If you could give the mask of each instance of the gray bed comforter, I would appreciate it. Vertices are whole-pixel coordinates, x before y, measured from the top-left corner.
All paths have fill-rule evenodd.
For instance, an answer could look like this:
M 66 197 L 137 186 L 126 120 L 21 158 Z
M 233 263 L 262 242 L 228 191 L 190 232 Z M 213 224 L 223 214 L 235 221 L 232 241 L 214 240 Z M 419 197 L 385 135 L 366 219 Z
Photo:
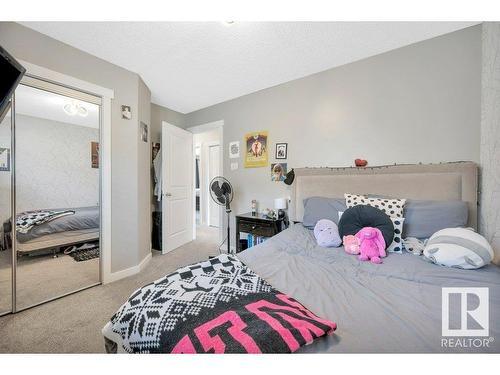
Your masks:
M 465 270 L 448 268 L 429 263 L 417 256 L 410 254 L 389 254 L 380 265 L 360 261 L 354 256 L 346 254 L 342 248 L 322 248 L 317 246 L 311 231 L 299 224 L 293 226 L 262 244 L 238 254 L 238 258 L 274 287 L 296 299 L 317 315 L 336 322 L 338 326 L 336 333 L 330 337 L 320 339 L 311 345 L 302 348 L 301 352 L 355 352 L 360 353 L 383 352 L 500 352 L 500 268 L 491 264 L 479 270 Z M 489 336 L 480 338 L 442 338 L 441 309 L 442 287 L 489 287 Z M 460 307 L 456 304 L 450 304 L 450 319 L 453 328 L 460 323 Z
M 99 215 L 99 207 L 82 207 L 80 208 L 70 208 L 76 212 L 72 215 L 64 216 L 40 225 L 36 225 L 26 233 L 17 233 L 17 240 L 22 243 L 50 234 L 68 231 L 98 228 L 100 224 Z

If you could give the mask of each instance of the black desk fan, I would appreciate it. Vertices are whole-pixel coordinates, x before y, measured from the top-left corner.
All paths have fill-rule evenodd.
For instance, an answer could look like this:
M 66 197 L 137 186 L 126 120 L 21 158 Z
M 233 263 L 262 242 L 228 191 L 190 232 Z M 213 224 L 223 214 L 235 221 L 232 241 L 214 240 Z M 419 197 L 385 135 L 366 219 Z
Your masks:
M 225 178 L 221 176 L 216 176 L 210 183 L 210 193 L 211 197 L 218 205 L 225 206 L 225 210 L 227 215 L 227 249 L 228 255 L 230 252 L 230 215 L 231 211 L 230 204 L 233 199 L 233 189 L 229 181 Z

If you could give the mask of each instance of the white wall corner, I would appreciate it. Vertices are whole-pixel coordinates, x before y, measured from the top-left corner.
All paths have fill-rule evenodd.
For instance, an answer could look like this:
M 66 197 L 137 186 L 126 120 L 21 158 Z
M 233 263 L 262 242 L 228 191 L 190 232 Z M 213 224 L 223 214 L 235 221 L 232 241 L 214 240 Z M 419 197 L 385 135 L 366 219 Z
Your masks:
M 148 265 L 152 258 L 152 254 L 150 251 L 141 261 L 139 264 L 126 269 L 115 272 L 109 273 L 103 281 L 103 284 L 107 284 L 139 273 Z
M 482 24 L 482 47 L 481 126 L 480 160 L 481 168 L 481 188 L 479 214 L 479 226 L 480 232 L 491 243 L 495 256 L 492 262 L 500 266 L 500 217 L 498 213 L 500 209 L 500 191 L 498 184 L 500 177 L 500 170 L 498 166 L 500 162 L 500 113 L 497 108 L 500 100 L 500 61 L 498 57 L 500 53 L 500 22 L 487 22 Z

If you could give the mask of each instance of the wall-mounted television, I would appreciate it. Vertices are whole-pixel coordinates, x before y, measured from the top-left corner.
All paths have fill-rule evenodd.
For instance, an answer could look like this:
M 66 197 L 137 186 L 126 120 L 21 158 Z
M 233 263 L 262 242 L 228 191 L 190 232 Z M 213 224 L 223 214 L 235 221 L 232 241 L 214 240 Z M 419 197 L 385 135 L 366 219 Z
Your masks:
M 9 103 L 13 93 L 26 71 L 26 69 L 9 54 L 4 48 L 0 46 L 0 122 L 3 120 L 9 108 Z

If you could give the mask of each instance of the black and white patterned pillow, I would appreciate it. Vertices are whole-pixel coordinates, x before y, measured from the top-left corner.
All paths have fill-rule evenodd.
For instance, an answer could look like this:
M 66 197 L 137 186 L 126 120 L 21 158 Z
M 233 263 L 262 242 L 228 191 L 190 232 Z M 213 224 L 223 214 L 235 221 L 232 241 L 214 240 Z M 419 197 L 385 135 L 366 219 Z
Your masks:
M 349 208 L 357 205 L 361 205 L 365 204 L 364 202 L 366 198 L 368 197 L 363 195 L 351 194 L 345 193 L 344 196 L 347 208 L 348 207 Z
M 403 218 L 403 212 L 406 199 L 399 199 L 377 198 L 373 198 L 362 195 L 348 194 L 344 194 L 346 202 L 346 206 L 349 208 L 360 204 L 365 205 L 369 205 L 379 209 L 389 216 L 391 218 Z
M 403 251 L 402 231 L 403 229 L 404 218 L 391 218 L 394 228 L 394 235 L 392 243 L 387 247 L 387 251 L 389 252 L 398 253 L 402 253 Z
M 404 206 L 406 202 L 406 199 L 396 199 L 374 198 L 365 198 L 365 204 L 378 208 L 388 215 L 389 217 L 394 218 L 403 218 L 403 214 Z

